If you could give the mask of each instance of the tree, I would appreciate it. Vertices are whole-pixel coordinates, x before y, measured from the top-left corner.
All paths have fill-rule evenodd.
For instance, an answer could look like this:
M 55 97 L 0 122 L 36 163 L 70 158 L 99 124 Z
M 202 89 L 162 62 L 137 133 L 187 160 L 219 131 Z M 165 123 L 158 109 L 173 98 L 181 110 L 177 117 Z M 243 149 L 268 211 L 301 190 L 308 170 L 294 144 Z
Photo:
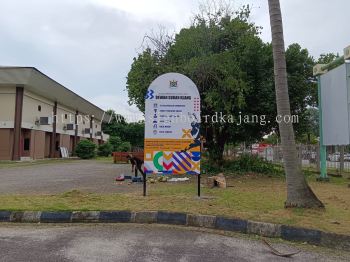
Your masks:
M 116 136 L 110 136 L 109 140 L 108 138 L 108 143 L 112 146 L 112 150 L 113 152 L 117 152 L 119 148 L 119 147 L 122 143 L 122 141 L 120 137 Z
M 291 115 L 298 115 L 298 123 L 294 124 L 295 131 L 297 137 L 301 137 L 307 132 L 306 128 L 309 126 L 308 117 L 308 107 L 315 107 L 317 104 L 317 86 L 315 82 L 311 80 L 313 73 L 313 68 L 314 62 L 312 57 L 311 57 L 306 49 L 302 49 L 299 44 L 291 44 L 286 51 L 286 57 L 288 81 L 288 89 L 290 100 Z
M 107 110 L 107 114 L 111 116 L 107 123 L 103 123 L 102 129 L 104 133 L 108 134 L 112 137 L 118 137 L 121 141 L 117 142 L 120 143 L 123 141 L 130 142 L 132 146 L 142 147 L 144 142 L 144 121 L 128 123 L 125 118 L 121 115 L 115 113 L 115 111 L 110 109 L 111 110 Z M 114 142 L 110 142 L 114 145 L 117 144 Z M 116 146 L 113 147 L 116 149 Z
M 125 127 L 124 131 L 124 135 L 121 137 L 124 137 L 125 141 L 131 142 L 130 143 L 131 145 L 135 147 L 142 147 L 144 143 L 144 133 L 145 125 L 143 121 L 142 122 L 138 122 L 128 123 Z
M 131 150 L 131 146 L 130 142 L 124 142 L 120 144 L 118 148 L 118 151 L 121 152 L 127 152 Z
M 195 18 L 191 27 L 182 29 L 175 37 L 173 44 L 169 45 L 166 52 L 161 52 L 147 48 L 135 58 L 127 78 L 127 87 L 130 103 L 137 105 L 140 110 L 144 112 L 144 96 L 148 87 L 153 80 L 162 73 L 175 71 L 189 76 L 196 84 L 199 89 L 202 101 L 202 116 L 208 116 L 207 120 L 202 121 L 202 132 L 206 137 L 210 160 L 219 166 L 222 161 L 224 146 L 227 141 L 253 141 L 268 132 L 273 124 L 267 121 L 262 126 L 257 123 L 243 123 L 238 126 L 240 114 L 253 115 L 271 115 L 275 111 L 274 104 L 267 99 L 274 96 L 272 80 L 272 65 L 271 46 L 264 43 L 259 37 L 259 28 L 248 22 L 250 12 L 248 7 L 238 12 L 229 14 L 220 10 L 208 15 L 200 15 Z M 230 116 L 223 121 L 211 121 L 216 114 Z
M 297 132 L 297 140 L 305 144 L 316 144 L 318 140 L 316 140 L 319 135 L 319 113 L 318 108 L 312 107 L 306 109 L 305 114 L 304 112 L 302 120 L 303 119 L 302 123 L 299 123 L 299 132 Z
M 325 53 L 327 54 L 321 54 L 317 62 L 317 64 L 328 64 L 332 62 L 338 58 L 339 58 L 339 54 L 329 53 Z
M 287 184 L 287 199 L 285 203 L 285 207 L 304 207 L 308 208 L 319 207 L 325 207 L 316 196 L 308 185 L 300 167 L 298 163 L 298 159 L 295 141 L 295 137 L 292 123 L 288 123 L 287 121 L 282 121 L 279 125 L 279 131 L 281 140 Z M 282 17 L 279 0 L 268 0 L 271 26 L 273 51 L 274 67 L 277 110 L 278 115 L 285 116 L 289 116 L 291 115 L 287 76 L 285 49 L 284 41 Z
M 111 136 L 117 136 L 121 137 L 121 133 L 122 135 L 124 132 L 124 128 L 127 124 L 126 119 L 121 115 L 116 113 L 114 110 L 110 109 L 105 112 L 110 116 L 110 117 L 107 122 L 103 122 L 102 125 L 102 131 L 105 133 L 110 135 Z
M 233 12 L 224 7 L 218 7 L 213 10 L 205 9 L 194 18 L 192 25 L 188 28 L 183 28 L 175 37 L 172 44 L 169 44 L 169 37 L 162 37 L 168 41 L 159 51 L 157 47 L 149 46 L 135 58 L 127 77 L 127 88 L 130 104 L 134 104 L 144 113 L 144 98 L 147 88 L 156 77 L 167 72 L 178 72 L 186 75 L 192 79 L 199 89 L 201 100 L 201 107 L 202 119 L 201 132 L 206 138 L 210 161 L 217 165 L 222 164 L 224 145 L 230 142 L 238 143 L 243 142 L 249 143 L 258 141 L 278 126 L 275 120 L 276 104 L 273 80 L 273 69 L 272 48 L 271 44 L 265 43 L 260 39 L 260 28 L 249 22 L 250 8 L 246 7 L 237 12 Z M 291 78 L 293 96 L 292 103 L 293 113 L 298 114 L 304 112 L 307 104 L 311 102 L 310 95 L 314 86 L 306 81 L 312 76 L 312 69 L 313 61 L 306 49 L 302 49 L 299 45 L 291 45 L 288 49 L 288 60 L 290 64 L 289 74 Z M 265 120 L 258 123 L 251 121 L 239 125 L 240 117 L 249 116 L 266 116 Z M 225 122 L 212 121 L 217 113 L 229 116 Z

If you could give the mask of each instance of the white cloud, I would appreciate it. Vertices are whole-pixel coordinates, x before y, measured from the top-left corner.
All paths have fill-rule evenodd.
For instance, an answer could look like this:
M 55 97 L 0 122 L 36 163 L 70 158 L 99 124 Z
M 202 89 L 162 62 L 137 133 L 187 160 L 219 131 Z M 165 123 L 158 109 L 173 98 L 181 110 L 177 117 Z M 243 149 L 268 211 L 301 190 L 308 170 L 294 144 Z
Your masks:
M 193 14 L 197 13 L 199 1 L 183 0 L 131 0 L 127 1 L 123 0 L 90 0 L 92 3 L 109 7 L 119 10 L 123 10 L 133 16 L 133 18 L 139 21 L 143 21 L 145 19 L 149 19 L 161 21 L 174 24 L 174 29 L 179 30 L 184 24 L 188 25 Z

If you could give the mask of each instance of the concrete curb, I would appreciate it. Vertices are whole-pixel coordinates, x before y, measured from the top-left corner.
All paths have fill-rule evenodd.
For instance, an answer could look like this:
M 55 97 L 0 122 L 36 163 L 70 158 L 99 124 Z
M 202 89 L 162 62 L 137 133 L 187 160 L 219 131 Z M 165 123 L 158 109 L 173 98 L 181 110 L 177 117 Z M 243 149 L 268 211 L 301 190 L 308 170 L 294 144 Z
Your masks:
M 240 218 L 229 218 L 220 216 L 198 215 L 175 212 L 159 211 L 141 211 L 137 212 L 127 211 L 76 211 L 72 212 L 52 211 L 0 211 L 0 222 L 27 223 L 122 223 L 153 223 L 199 227 L 229 231 L 283 239 L 296 242 L 306 242 L 310 244 L 343 250 L 350 251 L 350 236 L 332 233 L 323 232 L 318 230 L 294 227 L 290 226 L 239 219 Z

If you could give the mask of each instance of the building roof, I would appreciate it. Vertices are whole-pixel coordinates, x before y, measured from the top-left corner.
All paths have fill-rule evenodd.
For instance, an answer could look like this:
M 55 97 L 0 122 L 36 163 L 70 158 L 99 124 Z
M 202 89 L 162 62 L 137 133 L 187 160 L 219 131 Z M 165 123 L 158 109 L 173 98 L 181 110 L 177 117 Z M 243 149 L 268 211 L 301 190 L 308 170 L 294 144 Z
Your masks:
M 50 100 L 55 101 L 74 110 L 78 110 L 80 114 L 93 115 L 99 120 L 108 121 L 109 116 L 105 114 L 105 111 L 90 102 L 67 88 L 51 78 L 34 67 L 0 66 L 0 85 L 6 84 L 10 85 L 23 86 L 24 89 L 46 98 Z

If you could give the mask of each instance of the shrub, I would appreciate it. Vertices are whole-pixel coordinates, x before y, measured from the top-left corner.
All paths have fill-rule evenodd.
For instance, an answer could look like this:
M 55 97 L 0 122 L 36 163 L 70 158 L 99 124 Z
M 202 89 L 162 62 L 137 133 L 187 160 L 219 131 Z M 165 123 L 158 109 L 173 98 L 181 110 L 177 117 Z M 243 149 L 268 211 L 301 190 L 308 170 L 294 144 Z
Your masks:
M 108 142 L 100 145 L 99 144 L 98 150 L 97 152 L 98 156 L 102 156 L 107 157 L 111 155 L 113 150 L 113 146 Z
M 229 173 L 235 173 L 239 174 L 250 173 L 250 172 L 254 173 L 272 175 L 279 175 L 283 174 L 283 170 L 277 166 L 269 162 L 268 162 L 256 155 L 243 154 L 239 157 L 233 160 L 228 160 L 224 161 L 222 165 L 218 166 L 208 161 L 201 162 L 202 170 L 209 174 L 213 174 L 222 172 Z
M 131 146 L 130 142 L 124 142 L 120 144 L 118 148 L 118 151 L 121 152 L 127 152 L 131 150 Z
M 89 140 L 83 140 L 78 143 L 75 151 L 77 156 L 80 158 L 85 159 L 90 159 L 95 157 L 96 155 L 96 144 Z
M 109 145 L 110 143 L 112 147 L 112 151 L 114 152 L 118 151 L 119 146 L 122 144 L 122 141 L 120 137 L 116 136 L 111 136 L 108 141 Z
M 272 163 L 266 161 L 258 156 L 256 155 L 244 154 L 239 157 L 235 159 L 230 161 L 226 161 L 224 165 L 224 169 L 239 173 L 246 172 L 252 172 L 262 174 L 278 174 L 282 172 Z

